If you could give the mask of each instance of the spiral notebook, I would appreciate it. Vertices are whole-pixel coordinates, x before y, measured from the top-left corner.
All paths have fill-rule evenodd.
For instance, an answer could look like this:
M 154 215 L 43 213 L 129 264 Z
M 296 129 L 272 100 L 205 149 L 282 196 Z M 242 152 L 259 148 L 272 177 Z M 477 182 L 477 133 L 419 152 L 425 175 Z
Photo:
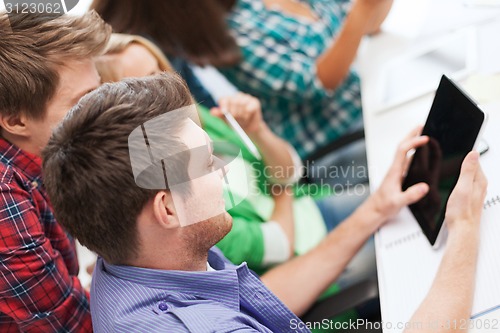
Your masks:
M 424 299 L 431 286 L 436 274 L 444 252 L 444 246 L 437 250 L 432 249 L 429 243 L 409 210 L 405 208 L 395 219 L 381 229 L 376 237 L 377 255 L 377 262 L 382 310 L 382 317 L 384 322 L 407 322 Z M 484 209 L 480 229 L 481 237 L 476 278 L 476 290 L 473 303 L 472 318 L 477 318 L 493 311 L 500 311 L 500 244 L 500 175 L 498 169 L 500 158 L 500 131 L 496 130 L 500 127 L 500 103 L 496 109 L 490 112 L 490 119 L 485 132 L 484 137 L 490 145 L 490 150 L 481 157 L 481 164 L 489 182 L 487 197 L 484 204 Z
M 491 208 L 492 208 L 497 205 L 500 205 L 500 195 L 495 196 L 497 197 L 493 197 L 489 199 L 485 202 L 484 207 L 485 210 Z

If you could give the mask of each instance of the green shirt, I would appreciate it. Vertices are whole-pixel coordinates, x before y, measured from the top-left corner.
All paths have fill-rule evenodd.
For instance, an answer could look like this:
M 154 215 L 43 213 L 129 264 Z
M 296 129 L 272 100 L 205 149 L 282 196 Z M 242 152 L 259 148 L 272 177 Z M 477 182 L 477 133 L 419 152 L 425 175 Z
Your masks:
M 231 168 L 231 186 L 233 193 L 241 197 L 245 196 L 242 202 L 228 211 L 233 218 L 233 227 L 227 236 L 217 244 L 228 259 L 237 265 L 246 260 L 249 267 L 259 273 L 263 273 L 266 269 L 262 263 L 265 250 L 261 224 L 270 220 L 274 207 L 274 201 L 272 197 L 264 193 L 263 188 L 267 182 L 263 171 L 264 164 L 251 155 L 234 131 L 221 120 L 210 115 L 207 109 L 200 106 L 199 111 L 204 128 L 213 141 L 227 141 L 236 145 L 241 149 L 243 161 L 242 167 L 237 169 Z M 327 231 L 321 214 L 312 197 L 307 186 L 295 186 L 296 198 L 294 202 L 294 214 L 296 235 L 295 246 L 296 254 L 300 255 L 306 253 L 320 242 L 325 236 Z M 319 190 L 316 196 L 320 197 L 332 193 L 325 188 Z M 243 194 L 245 188 L 249 188 L 248 195 Z M 225 152 L 215 151 L 220 154 Z

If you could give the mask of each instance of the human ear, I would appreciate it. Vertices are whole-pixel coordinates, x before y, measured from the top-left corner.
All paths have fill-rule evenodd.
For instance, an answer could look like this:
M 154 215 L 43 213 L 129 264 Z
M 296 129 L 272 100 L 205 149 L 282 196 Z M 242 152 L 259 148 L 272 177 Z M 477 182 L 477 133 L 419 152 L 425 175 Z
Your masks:
M 2 115 L 0 118 L 0 126 L 3 130 L 11 135 L 27 137 L 31 136 L 30 135 L 29 127 L 27 124 L 27 117 L 22 115 Z
M 172 197 L 170 192 L 164 191 L 159 191 L 155 196 L 153 200 L 153 211 L 156 222 L 166 229 L 171 229 L 180 227 L 180 223 L 174 205 Z

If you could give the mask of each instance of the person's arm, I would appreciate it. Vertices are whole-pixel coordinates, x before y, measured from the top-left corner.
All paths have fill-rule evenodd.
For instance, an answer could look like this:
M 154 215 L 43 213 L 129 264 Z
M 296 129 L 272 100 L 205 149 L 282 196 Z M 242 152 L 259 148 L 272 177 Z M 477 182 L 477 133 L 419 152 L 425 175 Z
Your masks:
M 292 155 L 290 152 L 293 148 L 287 143 L 272 132 L 263 120 L 262 115 L 261 106 L 258 99 L 248 94 L 238 93 L 236 95 L 224 98 L 219 101 L 219 107 L 211 110 L 212 115 L 225 119 L 220 108 L 224 108 L 230 112 L 250 138 L 258 148 L 262 156 L 265 166 L 265 175 L 271 179 L 275 179 L 279 182 L 293 178 L 297 172 L 297 167 Z
M 293 256 L 295 249 L 295 224 L 293 206 L 294 196 L 292 188 L 279 186 L 275 186 L 271 189 L 275 205 L 271 218 L 271 220 L 278 224 L 281 228 L 288 241 L 288 255 L 286 260 Z
M 332 90 L 338 87 L 347 75 L 356 56 L 359 46 L 364 35 L 373 33 L 378 31 L 381 24 L 389 12 L 392 5 L 393 0 L 356 0 L 351 10 L 347 16 L 341 29 L 333 44 L 316 60 L 316 72 L 319 79 L 325 88 Z
M 58 332 L 62 331 L 81 332 L 92 332 L 88 295 L 82 287 L 77 277 L 69 274 L 63 258 L 52 246 L 50 242 L 46 237 L 38 216 L 28 193 L 5 184 L 0 184 L 0 191 L 0 303 L 0 313 L 11 318 L 23 332 Z
M 487 182 L 479 164 L 479 156 L 478 152 L 471 152 L 463 162 L 460 178 L 448 202 L 445 219 L 449 234 L 444 255 L 434 282 L 426 297 L 410 321 L 406 333 L 447 332 L 467 331 L 472 308 L 479 240 L 479 228 L 486 192 Z
M 293 259 L 271 270 L 262 276 L 262 281 L 273 292 L 298 316 L 302 314 L 316 301 L 319 296 L 342 272 L 352 258 L 362 246 L 367 239 L 386 221 L 391 217 L 397 214 L 402 207 L 417 201 L 428 192 L 428 185 L 421 183 L 417 184 L 402 192 L 401 183 L 404 172 L 408 162 L 407 152 L 428 142 L 428 137 L 418 136 L 422 128 L 418 128 L 411 133 L 400 145 L 394 161 L 383 182 L 379 189 L 348 218 L 329 234 L 318 246 L 302 256 Z
M 285 184 L 296 182 L 300 176 L 302 165 L 297 163 L 294 149 L 287 143 L 272 132 L 263 120 L 259 99 L 247 94 L 239 93 L 238 94 L 219 100 L 219 107 L 211 110 L 212 115 L 225 119 L 221 109 L 224 108 L 233 115 L 235 119 L 256 145 L 261 153 L 265 166 L 264 175 L 273 183 Z M 277 257 L 281 263 L 293 256 L 295 240 L 293 206 L 294 195 L 292 190 L 285 186 L 274 186 L 271 190 L 275 205 L 270 220 L 281 228 L 281 232 L 272 226 L 266 230 L 269 236 L 264 243 L 270 244 L 272 235 L 280 240 L 272 246 L 281 254 Z M 282 235 L 286 236 L 286 243 L 283 239 Z M 276 259 L 271 262 L 277 263 Z

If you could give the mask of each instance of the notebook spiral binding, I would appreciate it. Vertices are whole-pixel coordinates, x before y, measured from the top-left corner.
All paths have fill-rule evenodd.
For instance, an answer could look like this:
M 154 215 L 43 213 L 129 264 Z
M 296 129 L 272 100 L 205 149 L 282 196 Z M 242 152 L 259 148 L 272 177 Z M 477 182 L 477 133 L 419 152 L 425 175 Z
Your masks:
M 420 230 L 415 232 L 414 232 L 394 241 L 385 244 L 385 249 L 390 249 L 411 241 L 423 235 L 422 231 Z M 484 210 L 485 210 L 494 206 L 499 205 L 500 207 L 500 195 L 497 195 L 487 200 L 484 204 Z
M 405 236 L 401 238 L 391 242 L 385 245 L 385 249 L 390 249 L 393 247 L 398 246 L 411 241 L 423 235 L 422 231 L 420 230 L 415 232 L 414 232 Z
M 499 205 L 500 205 L 500 195 L 495 196 L 497 197 L 493 197 L 486 201 L 484 205 L 484 208 L 485 210 L 494 206 Z

